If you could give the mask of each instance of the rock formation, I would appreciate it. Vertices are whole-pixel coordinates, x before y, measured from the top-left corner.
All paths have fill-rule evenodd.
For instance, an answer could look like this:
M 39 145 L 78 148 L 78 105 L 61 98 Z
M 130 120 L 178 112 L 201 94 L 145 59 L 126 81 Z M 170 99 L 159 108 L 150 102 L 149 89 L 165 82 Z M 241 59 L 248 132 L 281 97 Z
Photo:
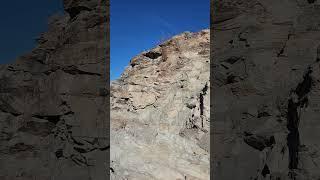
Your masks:
M 111 179 L 118 180 L 126 179 L 135 180 L 149 180 L 154 179 L 165 180 L 169 179 L 192 180 L 208 180 L 210 175 L 209 161 L 210 121 L 209 117 L 210 91 L 209 75 L 210 71 L 209 56 L 209 29 L 196 33 L 187 32 L 176 36 L 154 48 L 135 57 L 131 60 L 129 66 L 118 80 L 111 84 L 111 120 L 110 141 L 111 147 L 110 151 L 111 165 Z
M 48 32 L 41 35 L 38 39 L 38 44 L 33 51 L 17 59 L 14 63 L 0 66 L 0 180 L 50 180 L 54 179 L 65 180 L 105 180 L 109 171 L 108 162 L 109 145 L 108 140 L 108 124 L 107 120 L 108 112 L 108 101 L 106 87 L 106 80 L 108 76 L 105 71 L 108 52 L 107 41 L 108 5 L 106 0 L 89 0 L 85 1 L 69 0 L 64 0 L 65 15 L 51 19 Z
M 212 4 L 212 42 L 211 46 L 212 88 L 212 121 L 213 133 L 211 137 L 213 142 L 212 167 L 213 179 L 226 180 L 234 179 L 245 180 L 253 179 L 258 180 L 316 180 L 320 179 L 320 135 L 319 131 L 320 103 L 319 55 L 320 35 L 320 8 L 319 1 L 303 0 L 215 0 Z

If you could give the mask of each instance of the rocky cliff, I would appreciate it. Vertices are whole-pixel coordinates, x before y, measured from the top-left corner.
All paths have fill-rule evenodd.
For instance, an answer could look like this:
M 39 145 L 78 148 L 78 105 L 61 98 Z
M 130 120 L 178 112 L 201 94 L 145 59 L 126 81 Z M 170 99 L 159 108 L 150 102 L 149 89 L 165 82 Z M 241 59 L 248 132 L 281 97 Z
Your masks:
M 111 85 L 111 147 L 110 151 L 111 165 L 111 179 L 119 180 L 124 179 L 137 180 L 164 179 L 199 180 L 208 180 L 210 175 L 209 168 L 210 121 L 209 117 L 210 91 L 209 75 L 210 71 L 209 54 L 209 29 L 196 33 L 182 33 L 152 49 L 142 53 L 131 60 L 129 66 L 118 80 Z
M 108 7 L 107 0 L 89 0 L 85 1 L 69 0 L 64 0 L 65 15 L 55 17 L 51 19 L 48 32 L 42 34 L 38 39 L 38 44 L 33 51 L 17 59 L 14 63 L 0 66 L 0 180 L 50 180 L 54 179 L 65 180 L 105 180 L 109 171 L 108 162 L 109 145 L 108 140 L 108 110 L 107 106 L 108 102 L 106 87 L 106 80 L 108 76 L 105 71 L 108 53 L 107 40 Z
M 212 99 L 213 152 L 212 156 L 213 162 L 213 179 L 225 180 L 236 179 L 243 180 L 253 179 L 290 180 L 313 180 L 320 179 L 320 135 L 319 131 L 320 103 L 319 55 L 320 43 L 320 8 L 319 1 L 305 0 L 217 0 L 212 2 L 212 41 L 211 50 L 212 84 L 213 88 Z

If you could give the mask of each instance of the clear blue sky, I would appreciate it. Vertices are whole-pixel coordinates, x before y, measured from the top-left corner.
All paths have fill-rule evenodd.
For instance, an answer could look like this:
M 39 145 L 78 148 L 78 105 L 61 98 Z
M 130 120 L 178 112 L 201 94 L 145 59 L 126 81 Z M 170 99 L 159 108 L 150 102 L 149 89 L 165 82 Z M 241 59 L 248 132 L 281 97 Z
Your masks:
M 1 24 L 0 29 L 0 64 L 7 63 L 13 61 L 17 57 L 25 53 L 30 51 L 35 45 L 35 41 L 36 37 L 40 35 L 40 33 L 45 32 L 47 27 L 47 21 L 49 16 L 58 12 L 63 13 L 63 7 L 62 0 L 12 0 L 8 1 L 6 0 L 1 3 L 0 20 Z
M 118 79 L 132 57 L 143 51 L 151 48 L 157 45 L 162 38 L 167 38 L 185 31 L 195 32 L 209 27 L 210 15 L 210 0 L 140 0 L 110 0 L 111 16 L 110 14 L 111 22 L 110 26 L 111 30 L 111 40 L 110 44 L 111 56 L 110 76 L 111 80 Z

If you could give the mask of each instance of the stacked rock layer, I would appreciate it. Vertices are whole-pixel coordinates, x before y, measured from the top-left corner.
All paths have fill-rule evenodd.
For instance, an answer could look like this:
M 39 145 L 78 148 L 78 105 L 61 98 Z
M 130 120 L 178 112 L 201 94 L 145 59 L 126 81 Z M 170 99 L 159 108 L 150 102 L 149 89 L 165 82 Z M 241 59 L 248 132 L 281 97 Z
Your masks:
M 212 102 L 213 152 L 211 157 L 213 161 L 212 170 L 214 179 L 225 180 L 236 179 L 243 180 L 253 179 L 260 180 L 266 179 L 277 180 L 316 180 L 320 178 L 320 135 L 319 131 L 320 125 L 319 121 L 320 113 L 319 103 L 320 97 L 320 71 L 319 67 L 320 49 L 320 6 L 318 1 L 286 0 L 221 0 L 212 2 L 212 40 L 211 49 L 212 55 L 211 59 L 212 77 Z
M 195 33 L 182 33 L 152 49 L 134 57 L 120 79 L 111 84 L 111 153 L 111 179 L 149 180 L 154 179 L 208 180 L 210 175 L 209 167 L 210 123 L 209 113 L 210 95 L 210 85 L 209 78 L 210 72 L 209 51 L 209 30 L 205 30 Z
M 108 5 L 106 0 L 91 0 L 85 1 L 63 0 L 66 14 L 52 17 L 49 24 L 48 32 L 44 33 L 37 39 L 38 44 L 33 51 L 17 59 L 14 63 L 0 66 L 0 180 L 50 180 L 54 179 L 65 180 L 105 180 L 109 171 L 107 163 L 109 150 L 108 133 L 106 87 L 106 75 L 105 71 L 107 55 L 107 27 Z

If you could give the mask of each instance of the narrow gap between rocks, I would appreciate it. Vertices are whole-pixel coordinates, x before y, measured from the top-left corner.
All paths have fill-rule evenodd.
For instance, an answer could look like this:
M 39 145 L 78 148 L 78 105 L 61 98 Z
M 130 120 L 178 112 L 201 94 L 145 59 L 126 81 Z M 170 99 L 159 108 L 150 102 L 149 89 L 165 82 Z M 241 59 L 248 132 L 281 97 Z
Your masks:
M 301 108 L 305 106 L 309 99 L 305 96 L 311 91 L 312 83 L 313 81 L 311 76 L 312 70 L 310 67 L 308 70 L 305 74 L 301 83 L 299 83 L 295 90 L 291 92 L 291 95 L 295 95 L 298 96 L 298 100 L 295 101 L 292 96 L 288 101 L 287 114 L 287 128 L 289 131 L 289 133 L 287 137 L 287 144 L 289 151 L 289 168 L 290 170 L 299 168 L 298 167 L 299 159 L 299 150 L 300 142 L 299 129 L 300 117 L 298 112 L 299 108 Z

